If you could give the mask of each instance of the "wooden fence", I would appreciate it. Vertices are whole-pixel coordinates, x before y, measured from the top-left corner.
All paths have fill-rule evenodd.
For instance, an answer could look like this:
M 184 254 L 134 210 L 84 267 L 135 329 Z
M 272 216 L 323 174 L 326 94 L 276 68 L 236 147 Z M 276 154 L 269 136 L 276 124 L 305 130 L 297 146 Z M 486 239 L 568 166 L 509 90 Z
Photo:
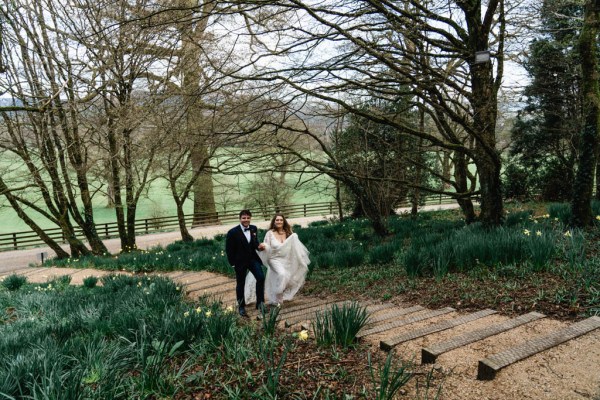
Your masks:
M 269 220 L 275 212 L 281 212 L 289 218 L 337 214 L 337 202 L 323 202 L 308 204 L 284 205 L 267 210 L 253 211 L 253 220 Z M 10 233 L 0 233 L 0 251 L 16 250 L 43 245 L 45 244 L 34 231 L 21 231 Z M 179 224 L 177 216 L 139 219 L 135 221 L 136 235 L 178 230 Z M 201 226 L 238 222 L 239 211 L 197 215 L 185 214 L 186 227 L 193 228 Z M 116 222 L 96 223 L 96 230 L 101 238 L 106 239 L 118 237 L 118 227 Z M 448 196 L 435 195 L 426 197 L 425 205 L 448 204 L 456 201 Z M 60 228 L 52 228 L 43 230 L 50 238 L 60 243 L 66 243 L 64 236 Z M 78 238 L 85 239 L 81 229 L 76 229 L 75 232 Z

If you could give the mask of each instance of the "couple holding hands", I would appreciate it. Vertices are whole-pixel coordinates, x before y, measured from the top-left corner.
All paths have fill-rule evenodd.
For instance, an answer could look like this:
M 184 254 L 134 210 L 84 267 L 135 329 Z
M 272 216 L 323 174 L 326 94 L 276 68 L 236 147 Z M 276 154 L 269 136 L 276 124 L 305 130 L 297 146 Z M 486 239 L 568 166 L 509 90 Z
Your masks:
M 234 267 L 236 275 L 236 296 L 239 315 L 247 317 L 245 305 L 256 301 L 256 308 L 260 311 L 264 306 L 266 297 L 267 305 L 278 306 L 285 300 L 289 302 L 304 284 L 310 261 L 308 256 L 309 252 L 292 230 L 288 222 L 282 214 L 276 214 L 272 219 L 268 230 L 261 244 L 257 239 L 257 227 L 250 224 L 252 215 L 249 210 L 242 210 L 239 214 L 240 224 L 228 231 L 226 238 L 226 253 L 229 264 Z M 266 279 L 263 272 L 262 263 L 267 267 Z

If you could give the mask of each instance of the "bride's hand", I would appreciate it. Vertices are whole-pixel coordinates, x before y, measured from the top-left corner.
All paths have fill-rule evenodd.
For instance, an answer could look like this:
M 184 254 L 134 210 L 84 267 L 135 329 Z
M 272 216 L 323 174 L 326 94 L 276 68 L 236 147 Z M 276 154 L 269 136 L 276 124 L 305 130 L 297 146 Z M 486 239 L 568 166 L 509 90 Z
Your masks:
M 262 251 L 263 250 L 267 247 L 266 246 L 264 243 L 260 243 L 258 246 L 258 250 Z

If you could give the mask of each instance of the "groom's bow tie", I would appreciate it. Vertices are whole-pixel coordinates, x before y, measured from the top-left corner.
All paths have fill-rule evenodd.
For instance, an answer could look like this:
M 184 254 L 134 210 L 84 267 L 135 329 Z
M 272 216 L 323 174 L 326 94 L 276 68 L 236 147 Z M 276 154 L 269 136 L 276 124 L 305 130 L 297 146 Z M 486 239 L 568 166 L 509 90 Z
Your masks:
M 250 228 L 244 228 L 244 232 L 249 231 L 250 231 Z

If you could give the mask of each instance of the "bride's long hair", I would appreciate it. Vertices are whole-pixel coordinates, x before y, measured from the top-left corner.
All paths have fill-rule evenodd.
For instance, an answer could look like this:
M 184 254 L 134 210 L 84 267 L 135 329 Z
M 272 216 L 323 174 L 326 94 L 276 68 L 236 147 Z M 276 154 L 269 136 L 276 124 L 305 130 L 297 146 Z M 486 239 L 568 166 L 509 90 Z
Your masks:
M 283 229 L 286 235 L 286 238 L 292 235 L 293 232 L 291 227 L 284 215 L 280 213 L 276 213 L 273 217 L 271 221 L 269 229 L 276 231 L 277 230 L 275 226 L 275 220 L 278 216 L 283 218 Z

